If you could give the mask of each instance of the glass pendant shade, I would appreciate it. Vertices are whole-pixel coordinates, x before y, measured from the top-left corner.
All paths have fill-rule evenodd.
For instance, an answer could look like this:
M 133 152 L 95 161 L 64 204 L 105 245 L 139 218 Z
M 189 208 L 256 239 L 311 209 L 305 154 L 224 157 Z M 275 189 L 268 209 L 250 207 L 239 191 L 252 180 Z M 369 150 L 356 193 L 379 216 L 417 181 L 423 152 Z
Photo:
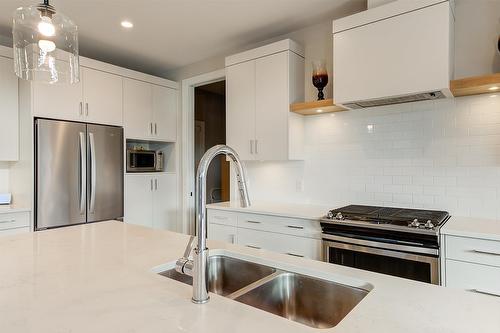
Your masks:
M 42 4 L 18 8 L 13 14 L 13 40 L 15 71 L 18 77 L 27 80 L 51 83 L 79 83 L 79 59 L 77 26 L 67 17 L 56 10 L 46 1 Z

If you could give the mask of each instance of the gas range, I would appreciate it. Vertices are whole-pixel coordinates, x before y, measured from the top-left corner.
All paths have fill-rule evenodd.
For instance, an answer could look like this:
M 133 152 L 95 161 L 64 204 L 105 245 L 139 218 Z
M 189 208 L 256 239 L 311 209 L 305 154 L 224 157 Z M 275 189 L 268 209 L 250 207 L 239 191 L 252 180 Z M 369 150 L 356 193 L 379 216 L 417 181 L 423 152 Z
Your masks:
M 439 284 L 439 230 L 450 217 L 449 212 L 441 211 L 355 205 L 351 205 L 331 210 L 321 220 L 324 255 L 324 261 L 332 263 L 402 277 L 435 284 Z
M 447 211 L 426 210 L 402 208 L 385 207 L 358 205 L 351 205 L 331 210 L 330 210 L 320 222 L 327 224 L 334 224 L 347 226 L 383 229 L 408 233 L 413 233 L 431 235 L 437 236 L 441 227 L 450 217 Z

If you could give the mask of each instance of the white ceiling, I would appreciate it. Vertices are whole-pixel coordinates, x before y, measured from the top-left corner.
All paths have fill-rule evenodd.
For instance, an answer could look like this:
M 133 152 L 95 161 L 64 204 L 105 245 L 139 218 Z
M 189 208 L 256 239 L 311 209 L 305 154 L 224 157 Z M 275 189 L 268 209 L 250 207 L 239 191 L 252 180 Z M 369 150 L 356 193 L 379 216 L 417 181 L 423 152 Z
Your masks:
M 71 18 L 79 25 L 80 51 L 82 55 L 109 62 L 122 66 L 158 75 L 167 71 L 212 57 L 310 25 L 336 17 L 344 16 L 366 7 L 366 0 L 134 0 L 52 0 L 51 4 Z M 11 14 L 19 6 L 35 4 L 42 1 L 12 0 L 0 0 L 0 35 L 11 36 Z M 126 30 L 119 25 L 123 19 L 128 19 L 136 25 L 132 30 Z

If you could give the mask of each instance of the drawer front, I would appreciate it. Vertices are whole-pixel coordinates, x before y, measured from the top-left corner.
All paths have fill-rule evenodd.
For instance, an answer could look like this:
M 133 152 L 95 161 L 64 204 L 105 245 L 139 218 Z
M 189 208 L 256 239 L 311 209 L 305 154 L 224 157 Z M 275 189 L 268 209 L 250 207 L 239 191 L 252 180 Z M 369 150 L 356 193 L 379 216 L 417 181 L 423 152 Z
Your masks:
M 451 260 L 446 260 L 446 287 L 456 288 L 494 296 L 500 297 L 500 268 L 496 267 Z
M 316 260 L 321 260 L 321 248 L 322 244 L 320 240 L 281 234 L 263 231 L 240 228 L 238 229 L 237 240 L 238 244 L 252 248 L 263 249 L 290 255 L 297 257 L 303 257 Z
M 30 216 L 29 212 L 21 212 L 17 213 L 14 213 L 0 214 L 0 230 L 4 230 L 27 227 L 28 229 L 30 226 Z
M 494 241 L 471 238 L 448 236 L 446 236 L 445 246 L 446 248 L 446 259 L 451 259 L 495 266 L 500 268 L 500 242 Z
M 238 214 L 238 227 L 243 228 L 266 231 L 302 237 L 307 237 L 321 239 L 321 227 L 318 221 L 282 217 L 257 214 Z
M 18 228 L 10 229 L 0 230 L 0 236 L 14 235 L 24 233 L 28 233 L 30 232 L 30 228 L 28 227 L 20 227 L 22 228 Z
M 237 226 L 237 215 L 236 213 L 227 211 L 211 209 L 207 209 L 207 217 L 208 223 L 212 223 L 231 226 Z
M 208 225 L 208 240 L 214 240 L 221 241 L 227 243 L 236 243 L 237 228 L 233 226 L 224 225 L 212 223 Z

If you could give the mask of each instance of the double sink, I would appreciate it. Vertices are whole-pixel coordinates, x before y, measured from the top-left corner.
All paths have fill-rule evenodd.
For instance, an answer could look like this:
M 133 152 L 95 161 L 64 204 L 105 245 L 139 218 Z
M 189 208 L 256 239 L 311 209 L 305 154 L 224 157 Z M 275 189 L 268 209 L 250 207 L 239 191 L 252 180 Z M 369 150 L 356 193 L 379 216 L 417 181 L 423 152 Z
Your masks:
M 222 255 L 214 255 L 209 257 L 208 268 L 208 283 L 209 291 L 214 293 L 314 328 L 330 328 L 335 326 L 368 294 L 368 290 L 282 270 L 248 261 Z M 174 268 L 158 273 L 161 275 L 188 284 L 192 284 L 192 278 L 176 272 Z

